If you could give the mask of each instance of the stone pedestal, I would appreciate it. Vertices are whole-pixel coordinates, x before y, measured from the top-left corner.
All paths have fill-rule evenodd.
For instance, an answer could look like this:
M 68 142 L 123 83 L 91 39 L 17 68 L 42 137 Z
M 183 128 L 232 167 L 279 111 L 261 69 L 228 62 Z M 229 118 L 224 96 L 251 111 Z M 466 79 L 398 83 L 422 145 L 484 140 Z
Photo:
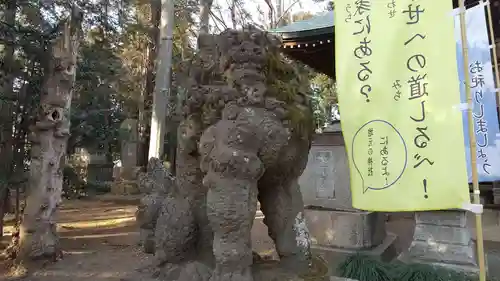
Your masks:
M 416 212 L 415 217 L 416 225 L 412 243 L 407 252 L 403 253 L 399 258 L 401 261 L 411 263 L 423 263 L 447 267 L 452 269 L 477 274 L 479 271 L 476 258 L 476 248 L 470 232 L 467 226 L 467 215 L 465 211 L 453 210 L 448 211 Z
M 120 167 L 120 171 L 118 177 L 114 181 L 111 187 L 111 193 L 117 195 L 130 195 L 139 194 L 140 192 L 137 181 L 137 176 L 141 168 L 139 167 Z
M 492 189 L 494 204 L 499 204 L 500 206 L 500 182 L 496 181 L 492 183 L 494 184 L 493 185 Z
M 342 136 L 340 132 L 329 132 L 316 135 L 310 151 L 307 167 L 299 181 L 304 200 L 306 221 L 311 235 L 313 253 L 321 256 L 328 262 L 330 270 L 336 269 L 338 264 L 350 255 L 360 252 L 378 257 L 385 261 L 391 260 L 398 255 L 394 246 L 397 236 L 386 233 L 385 222 L 386 214 L 374 212 L 365 212 L 354 209 L 351 203 L 350 182 L 347 158 Z M 334 275 L 334 271 L 329 274 Z
M 112 184 L 113 180 L 113 163 L 107 162 L 107 157 L 106 153 L 102 152 L 101 153 L 97 152 L 97 153 L 90 154 L 88 163 L 87 168 L 87 183 L 93 186 L 96 192 L 107 192 Z
M 136 182 L 134 181 L 123 180 L 114 181 L 111 187 L 111 194 L 118 195 L 135 195 L 140 193 Z
M 253 263 L 252 267 L 253 279 L 255 281 L 330 281 L 357 281 L 357 280 L 340 277 L 330 276 L 325 275 L 324 272 L 310 272 L 305 275 L 307 276 L 300 276 L 280 266 L 279 262 L 273 261 L 258 261 Z M 128 276 L 119 280 L 128 281 L 134 281 L 138 280 L 145 281 L 157 281 L 166 280 L 170 281 L 205 280 L 209 280 L 198 276 L 210 276 L 213 269 L 199 262 L 190 262 L 184 264 L 178 269 L 179 273 L 179 278 L 171 279 L 166 279 L 166 275 L 170 273 L 166 267 L 166 269 L 160 268 L 159 270 L 154 267 L 143 267 L 142 270 L 137 270 Z
M 115 180 L 111 188 L 111 194 L 122 195 L 139 194 L 139 189 L 137 183 L 137 177 L 140 167 L 137 167 L 138 159 L 138 121 L 135 119 L 127 119 L 122 122 L 120 129 L 121 149 L 121 167 L 119 167 L 118 175 L 115 176 Z
M 309 209 L 305 211 L 306 215 L 306 219 L 310 232 L 313 245 L 313 251 L 317 254 L 321 255 L 329 264 L 331 269 L 335 269 L 339 263 L 349 256 L 356 253 L 361 253 L 377 257 L 384 261 L 390 261 L 399 254 L 396 249 L 395 244 L 397 236 L 386 232 L 385 223 L 385 217 L 382 213 L 372 212 L 348 211 L 339 211 L 324 209 Z
M 311 241 L 315 244 L 330 247 L 341 248 L 354 250 L 372 248 L 382 243 L 386 236 L 385 222 L 384 218 L 380 213 L 351 211 L 341 211 L 314 209 L 307 209 L 306 218 L 310 232 L 315 234 Z

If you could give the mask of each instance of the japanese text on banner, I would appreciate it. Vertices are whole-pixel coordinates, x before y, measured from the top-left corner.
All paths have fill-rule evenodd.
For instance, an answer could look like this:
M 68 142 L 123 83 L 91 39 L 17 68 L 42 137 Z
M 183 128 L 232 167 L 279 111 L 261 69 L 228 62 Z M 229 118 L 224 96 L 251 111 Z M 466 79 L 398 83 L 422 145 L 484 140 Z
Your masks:
M 459 85 L 451 1 L 411 0 L 338 0 L 336 4 L 335 17 L 336 64 L 339 100 L 339 104 L 342 111 L 342 127 L 349 159 L 353 206 L 360 209 L 379 211 L 402 211 L 459 208 L 470 201 L 467 180 L 463 128 L 460 106 Z
M 496 104 L 496 94 L 490 52 L 489 40 L 486 22 L 485 10 L 483 5 L 478 5 L 467 10 L 465 15 L 466 19 L 466 23 L 468 46 L 470 85 L 473 101 L 473 116 L 476 136 L 477 156 L 477 164 L 479 181 L 495 181 L 500 180 L 500 135 Z M 455 11 L 455 35 L 457 50 L 457 61 L 459 66 L 463 64 L 462 44 L 460 35 L 461 30 L 458 12 L 457 8 Z M 470 154 L 467 154 L 468 180 L 472 183 L 471 161 Z M 466 103 L 465 83 L 460 84 L 461 99 L 462 103 Z M 468 131 L 468 118 L 467 111 L 464 109 L 463 116 L 464 132 Z M 464 143 L 467 151 L 470 149 L 470 140 L 468 134 L 465 133 Z M 464 82 L 464 72 L 462 68 L 459 69 L 459 80 Z

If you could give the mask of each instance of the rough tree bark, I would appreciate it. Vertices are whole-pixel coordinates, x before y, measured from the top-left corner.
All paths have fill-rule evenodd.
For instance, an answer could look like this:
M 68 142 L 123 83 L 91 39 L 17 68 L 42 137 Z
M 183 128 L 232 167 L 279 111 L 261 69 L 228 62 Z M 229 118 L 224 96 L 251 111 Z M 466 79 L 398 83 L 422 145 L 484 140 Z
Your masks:
M 3 159 L 0 163 L 0 178 L 5 181 L 7 181 L 12 167 L 13 146 L 12 127 L 13 123 L 12 102 L 14 98 L 13 91 L 14 73 L 14 43 L 9 42 L 4 45 L 2 58 L 0 58 L 0 62 L 3 61 L 2 73 L 0 73 L 0 80 L 3 80 L 0 104 L 0 119 L 1 123 L 0 146 L 0 159 Z M 0 239 L 3 235 L 3 221 L 4 215 L 7 211 L 7 204 L 9 200 L 9 185 L 5 182 L 0 184 Z M 6 24 L 11 26 L 15 26 L 15 20 L 17 4 L 17 0 L 10 0 L 5 5 L 5 11 L 3 17 Z M 10 33 L 8 36 L 12 37 Z
M 159 37 L 160 31 L 159 31 L 161 12 L 161 0 L 150 0 L 150 19 L 139 11 L 137 11 L 137 17 L 142 24 L 150 26 L 148 34 L 149 38 L 146 48 L 146 57 L 144 63 L 144 87 L 141 93 L 140 101 L 138 110 L 139 124 L 138 132 L 140 140 L 140 144 L 138 149 L 139 161 L 138 165 L 141 166 L 146 167 L 148 162 L 149 142 L 147 141 L 150 134 L 150 125 L 149 120 L 151 119 L 150 112 L 152 109 L 153 99 L 153 95 L 155 84 L 155 61 L 157 57 L 160 35 Z
M 150 141 L 149 148 L 148 158 L 156 158 L 163 159 L 165 131 L 166 127 L 167 108 L 167 104 L 170 100 L 171 73 L 172 63 L 172 44 L 174 17 L 174 6 L 173 0 L 161 0 L 161 16 L 160 39 L 160 48 L 157 59 L 157 67 L 155 81 L 155 86 L 153 98 L 153 109 L 151 119 Z
M 61 26 L 63 30 L 53 45 L 48 70 L 46 74 L 36 121 L 32 128 L 30 139 L 32 143 L 31 156 L 31 162 L 25 210 L 21 222 L 16 260 L 20 262 L 26 262 L 33 259 L 46 258 L 57 259 L 61 253 L 58 236 L 56 229 L 55 213 L 61 201 L 63 176 L 62 172 L 70 126 L 70 109 L 76 70 L 77 55 L 81 33 L 81 25 L 83 14 L 81 10 L 74 6 L 70 18 Z
M 199 34 L 208 34 L 209 32 L 209 22 L 212 4 L 213 4 L 213 0 L 200 0 L 200 17 Z

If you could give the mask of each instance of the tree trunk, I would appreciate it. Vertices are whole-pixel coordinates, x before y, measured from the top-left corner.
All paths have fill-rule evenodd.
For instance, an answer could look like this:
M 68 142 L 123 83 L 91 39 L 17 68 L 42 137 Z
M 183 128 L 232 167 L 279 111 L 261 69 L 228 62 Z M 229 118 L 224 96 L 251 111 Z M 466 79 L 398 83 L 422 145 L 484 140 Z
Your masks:
M 5 44 L 3 59 L 3 68 L 0 77 L 3 77 L 2 93 L 0 111 L 1 132 L 0 133 L 0 160 L 0 181 L 5 182 L 0 184 L 0 240 L 3 235 L 3 220 L 7 207 L 3 204 L 9 200 L 9 190 L 2 190 L 10 187 L 6 183 L 12 171 L 13 141 L 12 131 L 13 123 L 13 106 L 14 95 L 13 93 L 14 71 L 13 67 L 15 62 L 14 55 L 15 48 L 12 42 L 15 40 L 8 40 L 9 42 Z M 7 1 L 4 14 L 4 20 L 7 25 L 11 26 L 15 26 L 15 20 L 17 1 L 15 0 Z
M 139 152 L 139 165 L 145 167 L 148 162 L 149 143 L 147 141 L 150 134 L 150 125 L 148 121 L 152 118 L 148 114 L 152 108 L 154 87 L 155 87 L 154 75 L 155 65 L 155 61 L 157 57 L 159 41 L 159 31 L 161 12 L 161 4 L 160 0 L 151 0 L 151 10 L 150 8 L 151 15 L 149 37 L 149 41 L 147 45 L 145 67 L 145 85 L 141 94 L 141 101 L 139 107 L 139 135 L 140 139 Z M 149 23 L 143 22 L 144 26 Z
M 1 184 L 5 186 L 0 186 L 0 236 L 0 240 L 3 236 L 3 229 L 4 225 L 3 220 L 5 213 L 9 211 L 10 207 L 10 191 L 7 184 Z
M 52 49 L 50 65 L 45 76 L 39 111 L 30 138 L 32 142 L 30 171 L 25 210 L 23 216 L 20 228 L 19 246 L 16 258 L 18 262 L 27 262 L 34 259 L 47 258 L 57 259 L 61 253 L 58 236 L 56 230 L 55 214 L 61 202 L 63 176 L 62 172 L 70 126 L 70 108 L 76 70 L 77 55 L 81 33 L 81 23 L 83 15 L 80 9 L 74 8 L 70 18 L 64 23 L 62 33 L 55 41 Z
M 0 119 L 2 123 L 1 138 L 1 144 L 0 159 L 2 159 L 0 169 L 6 176 L 9 173 L 12 160 L 12 139 L 13 111 L 12 113 L 14 96 L 13 97 L 14 69 L 14 65 L 15 61 L 14 56 L 15 47 L 13 43 L 7 43 L 5 46 L 3 59 L 4 65 L 3 71 L 4 77 L 4 83 L 2 86 L 2 96 L 0 112 Z M 17 5 L 16 0 L 6 2 L 7 7 L 4 16 L 6 25 L 15 26 L 15 18 Z
M 151 119 L 151 125 L 149 151 L 148 158 L 156 158 L 163 159 L 164 143 L 166 125 L 167 109 L 167 103 L 170 102 L 170 90 L 172 59 L 172 44 L 174 17 L 174 9 L 173 0 L 161 0 L 161 15 L 160 38 L 160 50 L 158 53 L 158 59 L 155 82 L 155 88 L 153 98 L 153 109 Z
M 276 6 L 276 26 L 279 27 L 283 26 L 283 17 L 283 0 L 275 0 L 277 1 Z
M 199 34 L 208 34 L 209 32 L 209 22 L 211 9 L 213 2 L 213 0 L 200 0 L 200 25 Z

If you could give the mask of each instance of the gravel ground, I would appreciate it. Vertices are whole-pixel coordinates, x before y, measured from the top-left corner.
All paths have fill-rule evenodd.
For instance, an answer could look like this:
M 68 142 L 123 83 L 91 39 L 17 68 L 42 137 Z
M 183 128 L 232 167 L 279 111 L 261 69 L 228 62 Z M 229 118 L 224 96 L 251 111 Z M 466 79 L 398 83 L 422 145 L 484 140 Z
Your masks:
M 65 252 L 64 259 L 56 263 L 45 264 L 26 280 L 35 281 L 124 281 L 137 274 L 136 269 L 146 266 L 152 258 L 138 250 L 136 246 L 138 235 L 134 217 L 136 205 L 126 200 L 113 200 L 92 201 L 84 200 L 66 202 L 60 212 L 59 223 L 62 245 Z M 387 230 L 398 235 L 398 251 L 404 251 L 410 244 L 412 239 L 414 224 L 412 213 L 391 213 L 387 225 Z M 262 221 L 262 213 L 257 213 L 252 233 L 252 238 L 254 250 L 262 255 L 277 258 L 273 244 L 267 233 L 267 228 Z M 486 246 L 488 253 L 490 275 L 500 277 L 500 242 L 493 241 L 487 241 Z M 0 268 L 0 280 L 6 280 L 6 270 Z M 490 235 L 497 235 L 500 241 L 500 231 L 494 232 L 490 225 Z M 9 233 L 9 226 L 5 231 Z

